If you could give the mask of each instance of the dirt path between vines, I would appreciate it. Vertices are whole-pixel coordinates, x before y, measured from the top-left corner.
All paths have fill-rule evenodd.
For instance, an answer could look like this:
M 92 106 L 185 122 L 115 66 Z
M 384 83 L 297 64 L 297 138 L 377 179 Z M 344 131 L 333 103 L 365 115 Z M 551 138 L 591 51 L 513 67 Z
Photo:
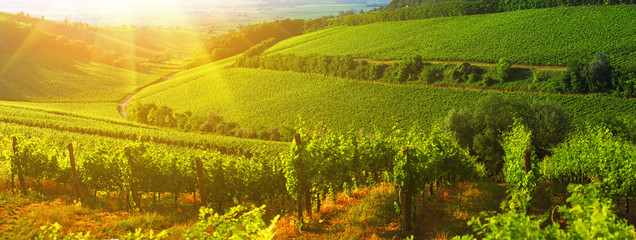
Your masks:
M 126 110 L 127 107 L 132 98 L 142 90 L 147 87 L 163 82 L 164 82 L 172 78 L 177 72 L 173 72 L 157 80 L 138 88 L 134 90 L 129 93 L 122 99 L 118 102 L 118 111 L 123 118 L 127 119 Z
M 478 62 L 468 61 L 429 61 L 425 60 L 424 62 L 434 64 L 460 64 L 466 62 L 472 65 L 486 67 L 497 67 L 497 63 Z M 567 70 L 567 67 L 559 66 L 546 66 L 534 65 L 513 64 L 511 68 L 533 69 L 540 70 L 558 70 L 562 71 Z M 385 60 L 363 59 L 355 59 L 358 60 L 363 60 L 369 63 L 377 63 L 390 64 L 400 61 L 398 60 Z

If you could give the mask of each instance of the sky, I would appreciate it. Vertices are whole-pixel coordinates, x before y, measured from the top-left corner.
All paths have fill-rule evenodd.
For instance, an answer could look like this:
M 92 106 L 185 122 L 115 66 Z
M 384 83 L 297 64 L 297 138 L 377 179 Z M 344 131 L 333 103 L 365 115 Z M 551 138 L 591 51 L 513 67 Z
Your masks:
M 260 0 L 53 0 L 0 0 L 0 11 L 15 13 L 22 11 L 29 14 L 33 17 L 39 17 L 43 16 L 48 19 L 56 20 L 83 21 L 98 25 L 105 25 L 110 23 L 123 22 L 129 22 L 134 23 L 136 17 L 165 17 L 186 16 L 196 11 L 219 9 L 257 4 Z
M 100 12 L 113 13 L 120 11 L 145 11 L 157 9 L 166 9 L 185 8 L 194 5 L 199 5 L 204 4 L 207 6 L 233 6 L 254 3 L 258 1 L 238 0 L 148 0 L 57 0 L 53 1 L 49 0 L 2 0 L 0 7 L 0 11 L 6 11 L 13 12 L 19 9 L 27 12 L 48 13 L 55 13 L 63 11 L 70 12 L 76 11 L 90 13 Z
M 283 17 L 297 18 L 316 17 L 327 15 L 336 15 L 342 10 L 346 11 L 354 8 L 343 5 L 338 9 L 312 8 L 307 6 L 326 4 L 336 5 L 346 0 L 0 0 L 0 11 L 12 13 L 23 11 L 33 17 L 42 17 L 46 19 L 59 21 L 82 22 L 100 26 L 116 26 L 133 24 L 139 26 L 196 26 L 202 23 L 227 22 L 236 20 L 243 23 L 247 21 L 256 22 L 268 21 Z M 358 5 L 355 9 L 365 8 Z M 265 6 L 261 3 L 270 3 Z M 276 9 L 272 12 L 272 6 Z M 246 20 L 249 15 L 250 20 Z

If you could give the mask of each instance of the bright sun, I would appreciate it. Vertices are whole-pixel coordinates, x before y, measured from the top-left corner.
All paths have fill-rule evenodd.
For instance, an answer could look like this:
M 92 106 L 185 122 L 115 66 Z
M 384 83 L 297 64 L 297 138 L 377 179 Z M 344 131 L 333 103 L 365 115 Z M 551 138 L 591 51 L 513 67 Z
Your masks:
M 152 18 L 161 22 L 172 22 L 172 25 L 182 25 L 187 23 L 192 12 L 201 11 L 211 11 L 219 7 L 235 6 L 245 4 L 256 3 L 256 1 L 236 0 L 125 0 L 59 0 L 55 1 L 45 0 L 2 0 L 2 4 L 0 4 L 0 11 L 15 13 L 22 11 L 29 13 L 33 16 L 44 16 L 48 19 L 57 20 L 61 20 L 68 19 L 72 21 L 83 21 L 98 25 L 141 24 L 150 24 L 146 22 L 140 22 L 139 19 L 146 18 Z

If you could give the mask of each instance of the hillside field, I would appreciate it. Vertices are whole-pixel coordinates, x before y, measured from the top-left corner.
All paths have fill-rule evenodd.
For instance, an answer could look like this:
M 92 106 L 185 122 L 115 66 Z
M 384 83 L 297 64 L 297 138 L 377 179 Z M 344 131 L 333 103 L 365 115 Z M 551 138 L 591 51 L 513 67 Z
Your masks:
M 58 51 L 49 49 L 40 49 L 9 53 L 0 53 L 0 100 L 13 100 L 47 102 L 95 102 L 116 101 L 137 87 L 156 80 L 161 76 L 161 72 L 153 74 L 124 69 L 73 57 Z
M 299 116 L 311 125 L 320 122 L 342 131 L 353 129 L 364 129 L 370 131 L 376 127 L 386 132 L 395 125 L 400 128 L 406 129 L 417 126 L 423 129 L 430 129 L 441 121 L 450 109 L 472 108 L 479 99 L 491 95 L 520 97 L 529 101 L 540 100 L 551 101 L 562 105 L 576 127 L 583 127 L 586 117 L 596 114 L 611 114 L 616 113 L 636 115 L 636 100 L 604 97 L 532 93 L 514 93 L 480 90 L 467 90 L 411 85 L 391 85 L 329 77 L 313 74 L 237 68 L 223 68 L 213 63 L 175 75 L 169 82 L 149 87 L 132 100 L 168 106 L 178 112 L 190 111 L 203 115 L 213 111 L 231 121 L 236 121 L 242 126 L 259 127 L 282 126 L 295 127 Z
M 134 26 L 129 26 L 115 28 L 90 26 L 80 22 L 60 22 L 26 16 L 22 13 L 14 14 L 0 12 L 0 57 L 0 100 L 11 100 L 35 102 L 91 102 L 116 102 L 132 90 L 156 80 L 168 73 L 182 68 L 185 59 L 192 57 L 199 43 L 200 36 L 194 32 L 163 29 L 138 28 Z
M 351 55 L 355 57 L 382 60 L 404 59 L 416 53 L 429 60 L 446 60 L 496 62 L 501 58 L 507 58 L 513 62 L 538 65 L 563 65 L 574 59 L 588 61 L 596 51 L 606 52 L 615 65 L 624 65 L 635 62 L 636 35 L 636 5 L 627 6 L 587 7 L 575 7 L 525 10 L 491 14 L 406 21 L 385 22 L 353 27 L 339 26 L 295 37 L 282 41 L 266 51 L 265 54 L 280 53 L 302 55 L 319 55 L 338 56 Z

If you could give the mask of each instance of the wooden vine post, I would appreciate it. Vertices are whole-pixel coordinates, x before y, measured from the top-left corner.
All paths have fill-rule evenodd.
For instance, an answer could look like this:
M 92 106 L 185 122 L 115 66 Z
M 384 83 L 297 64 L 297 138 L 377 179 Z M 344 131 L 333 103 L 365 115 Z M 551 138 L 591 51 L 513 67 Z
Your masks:
M 524 161 L 525 171 L 526 175 L 530 170 L 531 172 L 531 157 L 532 149 L 526 149 L 524 152 Z
M 305 205 L 305 210 L 308 216 L 311 216 L 312 214 L 311 196 L 311 189 L 309 188 L 308 187 L 305 191 L 304 198 L 305 202 L 304 207 Z
M 402 221 L 403 231 L 407 231 L 411 230 L 412 202 L 412 198 L 408 189 L 408 185 L 412 184 L 411 179 L 412 176 L 410 176 L 406 173 L 405 185 L 407 185 L 405 190 L 405 186 L 400 186 L 399 191 L 399 200 L 401 205 Z M 406 164 L 407 168 L 410 164 L 410 161 L 408 153 L 408 148 L 402 149 L 402 153 L 406 158 Z
M 137 190 L 136 182 L 134 180 L 134 173 L 135 171 L 131 153 L 129 148 L 127 146 L 125 149 L 125 153 L 128 159 L 128 161 L 130 169 L 130 188 L 132 197 L 135 204 L 135 207 L 140 208 L 141 208 L 140 199 Z
M 629 204 L 629 198 L 626 196 L 624 197 L 625 201 L 625 214 L 628 218 L 629 217 L 629 213 L 630 209 Z
M 302 224 L 303 220 L 303 214 L 302 216 L 303 206 L 303 192 L 300 184 L 300 182 L 298 186 L 297 201 L 297 209 L 298 219 L 301 224 Z M 301 142 L 301 137 L 299 133 L 295 133 L 294 136 L 294 140 L 297 147 L 300 148 L 302 141 Z M 300 158 L 298 159 L 299 163 L 298 166 L 302 166 L 302 159 Z M 301 150 L 299 148 L 297 154 L 300 154 Z
M 321 194 L 318 190 L 316 193 L 316 211 L 317 213 L 320 212 L 321 206 Z
M 25 182 L 22 171 L 22 169 L 21 165 L 22 165 L 18 150 L 17 141 L 17 137 L 13 136 L 13 150 L 15 158 L 15 163 L 18 176 L 18 178 L 21 188 L 22 193 L 25 195 L 27 194 L 27 190 Z
M 202 162 L 200 158 L 196 156 L 195 161 L 195 163 L 197 176 L 199 189 L 200 193 L 201 201 L 202 206 L 207 206 L 208 204 L 207 200 L 207 196 L 205 188 L 205 182 L 203 168 Z
M 68 144 L 69 155 L 72 173 L 73 175 L 73 195 L 78 198 L 80 198 L 80 186 L 77 171 L 74 154 L 74 150 L 72 142 Z
M 13 160 L 10 162 L 11 170 L 10 168 L 11 176 L 11 190 L 12 194 L 15 194 L 15 179 L 14 172 L 15 164 Z M 16 144 L 15 140 L 13 146 L 14 156 L 16 153 Z

